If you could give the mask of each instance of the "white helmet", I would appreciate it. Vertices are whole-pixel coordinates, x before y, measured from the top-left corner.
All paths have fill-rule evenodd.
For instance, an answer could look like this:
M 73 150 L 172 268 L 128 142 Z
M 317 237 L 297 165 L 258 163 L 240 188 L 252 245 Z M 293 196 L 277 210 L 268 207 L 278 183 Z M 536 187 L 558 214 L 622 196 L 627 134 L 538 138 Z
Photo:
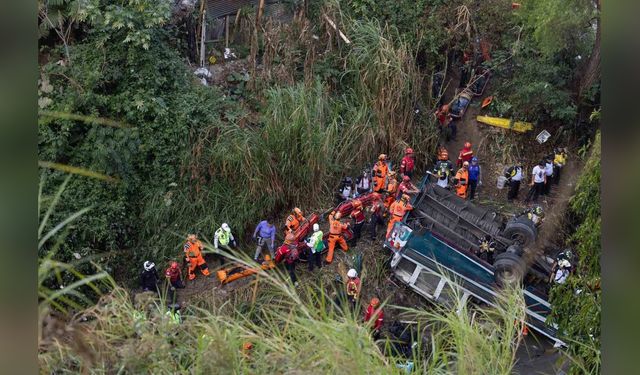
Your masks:
M 357 277 L 357 271 L 354 269 L 349 269 L 348 273 L 347 271 L 347 275 L 349 278 L 353 278 Z
M 143 265 L 143 266 L 146 271 L 149 271 L 155 267 L 155 264 L 153 262 L 149 261 L 145 261 Z
M 314 223 L 313 226 L 313 231 L 319 231 L 320 229 L 319 225 L 316 223 Z
M 228 224 L 227 223 L 223 223 L 221 226 L 222 229 L 227 232 L 230 232 L 230 228 Z
M 565 259 L 562 259 L 558 261 L 558 266 L 562 268 L 570 268 L 571 266 L 570 262 L 569 261 Z

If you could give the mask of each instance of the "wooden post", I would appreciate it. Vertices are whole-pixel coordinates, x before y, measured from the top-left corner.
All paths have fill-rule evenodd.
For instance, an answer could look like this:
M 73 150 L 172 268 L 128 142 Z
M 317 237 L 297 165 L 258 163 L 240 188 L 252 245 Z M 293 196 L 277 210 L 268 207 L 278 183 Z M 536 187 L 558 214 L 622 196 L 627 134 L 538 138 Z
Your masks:
M 229 48 L 229 15 L 225 16 L 225 48 Z
M 256 25 L 258 25 L 260 22 L 262 16 L 265 3 L 265 0 L 260 0 L 259 5 L 257 17 L 256 21 Z
M 199 44 L 198 42 L 197 44 L 197 36 L 201 34 L 202 20 L 203 18 L 200 16 L 202 15 L 204 11 L 205 1 L 201 0 L 200 4 L 200 8 L 198 20 L 196 27 L 196 31 L 195 35 L 196 41 L 195 45 L 196 47 L 196 55 L 198 56 L 200 55 Z
M 204 68 L 205 54 L 205 45 L 206 25 L 206 10 L 203 11 L 202 22 L 201 42 L 200 45 L 200 66 Z

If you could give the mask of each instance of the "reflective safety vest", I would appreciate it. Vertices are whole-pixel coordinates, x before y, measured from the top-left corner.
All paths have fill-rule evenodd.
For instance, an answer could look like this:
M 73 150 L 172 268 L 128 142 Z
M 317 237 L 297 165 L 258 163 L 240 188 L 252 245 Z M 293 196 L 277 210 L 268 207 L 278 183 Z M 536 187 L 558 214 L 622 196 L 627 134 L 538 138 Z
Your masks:
M 360 281 L 360 280 L 357 276 L 356 278 L 348 280 L 346 286 L 346 291 L 348 296 L 356 297 L 358 296 L 358 292 Z
M 311 235 L 309 243 L 313 246 L 309 247 L 312 249 L 313 253 L 318 253 L 322 251 L 324 247 L 323 238 L 322 240 L 323 235 L 323 231 L 316 231 Z
M 291 214 L 287 217 L 285 226 L 293 231 L 297 230 L 300 224 L 298 219 L 292 214 Z
M 220 228 L 215 232 L 215 236 L 217 236 L 219 244 L 224 245 L 228 245 L 230 240 L 230 232 L 228 232 L 221 228 Z
M 491 252 L 495 251 L 495 243 L 491 241 L 483 240 L 480 243 L 479 247 L 481 252 Z

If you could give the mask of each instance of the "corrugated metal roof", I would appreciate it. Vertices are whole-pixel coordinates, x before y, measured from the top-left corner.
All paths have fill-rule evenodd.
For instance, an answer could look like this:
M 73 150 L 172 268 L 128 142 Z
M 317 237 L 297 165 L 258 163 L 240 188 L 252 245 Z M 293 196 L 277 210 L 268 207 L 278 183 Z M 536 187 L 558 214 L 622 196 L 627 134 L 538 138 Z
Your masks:
M 239 9 L 245 6 L 256 6 L 259 4 L 259 0 L 206 0 L 205 6 L 208 18 L 217 18 L 222 17 L 227 15 L 236 14 Z M 278 0 L 268 0 L 264 3 L 269 4 L 278 2 Z

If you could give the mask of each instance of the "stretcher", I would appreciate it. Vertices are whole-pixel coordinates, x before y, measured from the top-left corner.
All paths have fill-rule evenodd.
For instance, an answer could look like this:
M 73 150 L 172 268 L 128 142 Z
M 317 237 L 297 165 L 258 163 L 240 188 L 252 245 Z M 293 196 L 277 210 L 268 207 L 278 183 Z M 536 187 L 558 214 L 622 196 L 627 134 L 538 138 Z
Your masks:
M 528 122 L 516 121 L 509 119 L 493 117 L 485 116 L 477 116 L 476 121 L 488 125 L 512 130 L 523 133 L 529 131 L 533 129 L 533 124 Z
M 242 278 L 253 275 L 263 270 L 267 270 L 275 268 L 275 264 L 269 255 L 266 255 L 264 261 L 258 266 L 254 267 L 250 267 L 246 265 L 242 264 L 237 264 L 217 271 L 216 275 L 218 279 L 223 285 Z

